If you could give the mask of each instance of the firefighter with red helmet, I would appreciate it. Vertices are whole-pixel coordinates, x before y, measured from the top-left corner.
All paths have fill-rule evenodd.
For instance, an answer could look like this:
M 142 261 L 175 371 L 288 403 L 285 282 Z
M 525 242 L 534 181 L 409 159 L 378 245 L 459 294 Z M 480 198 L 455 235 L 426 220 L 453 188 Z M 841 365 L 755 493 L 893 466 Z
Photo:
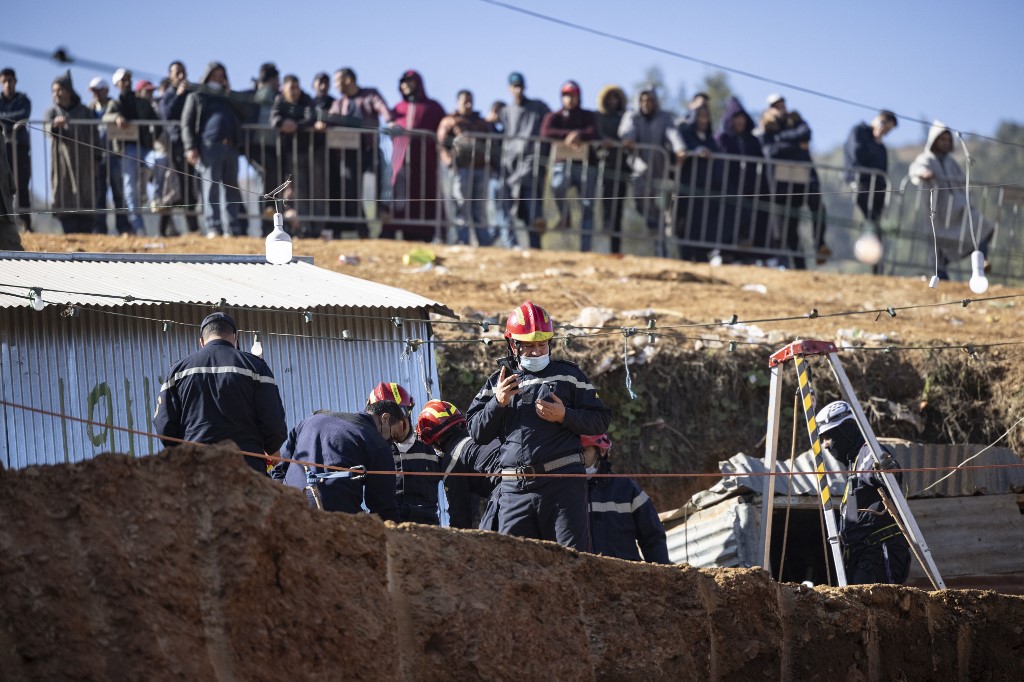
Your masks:
M 589 516 L 593 553 L 627 560 L 666 564 L 670 563 L 665 530 L 649 497 L 633 479 L 614 477 L 589 477 Z M 612 442 L 606 434 L 582 437 L 584 464 L 589 475 L 613 473 L 609 456 Z
M 381 382 L 374 387 L 367 398 L 367 407 L 379 401 L 389 400 L 398 403 L 405 413 L 408 426 L 408 437 L 393 445 L 394 466 L 396 473 L 396 499 L 400 521 L 436 525 L 440 523 L 438 509 L 438 476 L 405 476 L 404 472 L 427 472 L 439 474 L 441 470 L 441 460 L 434 449 L 419 441 L 413 428 L 412 417 L 415 401 L 407 389 L 395 382 Z
M 472 496 L 487 500 L 485 509 L 480 518 L 478 529 L 497 531 L 497 485 L 500 479 L 500 442 L 493 441 L 485 445 L 476 444 L 469 435 L 466 419 L 460 410 L 453 404 L 439 400 L 432 400 L 426 403 L 417 421 L 416 430 L 419 440 L 437 450 L 443 458 L 445 488 L 448 499 L 452 527 L 472 528 L 472 510 L 479 508 Z M 468 472 L 496 474 L 492 476 L 448 476 Z
M 471 436 L 480 445 L 498 439 L 501 443 L 502 480 L 500 484 L 498 520 L 499 533 L 556 541 L 566 546 L 586 551 L 590 546 L 586 500 L 586 479 L 581 476 L 559 477 L 545 474 L 583 474 L 581 435 L 604 434 L 610 420 L 610 412 L 585 374 L 574 363 L 550 358 L 550 343 L 554 330 L 552 320 L 543 308 L 528 301 L 511 311 L 506 326 L 507 357 L 500 360 L 501 369 L 490 376 L 473 401 L 466 415 Z

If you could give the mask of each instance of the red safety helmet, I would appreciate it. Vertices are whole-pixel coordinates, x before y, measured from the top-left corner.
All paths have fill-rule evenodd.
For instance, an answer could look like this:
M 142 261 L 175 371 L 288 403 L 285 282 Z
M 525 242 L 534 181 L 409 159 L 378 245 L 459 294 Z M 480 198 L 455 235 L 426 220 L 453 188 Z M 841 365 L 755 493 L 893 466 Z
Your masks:
M 545 310 L 532 302 L 528 301 L 512 311 L 507 320 L 505 338 L 517 341 L 532 342 L 549 340 L 553 337 L 554 329 L 551 319 Z
M 419 416 L 416 427 L 416 431 L 418 439 L 428 445 L 432 445 L 440 440 L 443 435 L 458 425 L 466 423 L 466 419 L 459 409 L 451 403 L 439 400 L 430 400 L 425 405 Z
M 583 447 L 596 446 L 603 454 L 610 450 L 612 446 L 612 442 L 607 434 L 602 434 L 598 435 L 581 435 L 581 442 Z
M 380 382 L 370 393 L 367 400 L 367 406 L 383 400 L 388 400 L 396 402 L 407 412 L 411 411 L 414 406 L 414 400 L 409 392 L 403 387 L 397 383 L 393 382 Z

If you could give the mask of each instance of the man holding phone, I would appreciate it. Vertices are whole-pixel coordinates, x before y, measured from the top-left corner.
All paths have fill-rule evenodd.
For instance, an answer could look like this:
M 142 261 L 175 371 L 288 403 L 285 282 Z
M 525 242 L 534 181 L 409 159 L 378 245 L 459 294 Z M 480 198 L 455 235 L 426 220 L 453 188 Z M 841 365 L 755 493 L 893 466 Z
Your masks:
M 528 301 L 512 311 L 507 321 L 505 334 L 509 355 L 476 396 L 466 414 L 470 433 L 476 443 L 485 444 L 498 438 L 501 443 L 502 480 L 500 484 L 498 532 L 517 536 L 556 541 L 566 546 L 585 551 L 590 550 L 585 470 L 582 458 L 581 435 L 597 435 L 605 432 L 610 421 L 610 412 L 587 377 L 574 363 L 550 358 L 550 341 L 553 336 L 553 323 L 542 307 Z

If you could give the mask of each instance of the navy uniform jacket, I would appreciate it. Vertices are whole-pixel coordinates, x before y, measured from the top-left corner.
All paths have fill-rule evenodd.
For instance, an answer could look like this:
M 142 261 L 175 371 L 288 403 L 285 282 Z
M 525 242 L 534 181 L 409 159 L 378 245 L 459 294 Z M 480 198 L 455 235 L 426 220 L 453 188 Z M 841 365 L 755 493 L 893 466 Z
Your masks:
M 391 444 L 380 435 L 373 416 L 367 413 L 320 412 L 304 420 L 291 430 L 281 450 L 282 457 L 312 463 L 344 467 L 364 466 L 367 471 L 394 471 Z M 363 500 L 369 510 L 386 520 L 398 521 L 395 493 L 395 477 L 392 473 L 387 475 L 368 475 L 361 479 L 343 478 L 329 479 L 320 483 L 319 488 L 325 511 L 360 513 Z M 293 464 L 288 467 L 283 480 L 286 484 L 301 490 L 306 489 L 307 479 L 304 467 Z M 317 468 L 315 473 L 332 473 L 332 470 Z M 313 505 L 311 494 L 306 491 Z
M 843 542 L 846 547 L 853 548 L 863 545 L 873 545 L 901 534 L 891 515 L 886 511 L 878 490 L 884 486 L 880 472 L 872 470 L 875 462 L 866 443 L 858 453 L 853 470 L 863 472 L 849 475 L 841 506 L 841 516 L 840 529 Z M 897 482 L 902 486 L 902 472 L 894 472 Z M 882 447 L 891 456 L 891 451 Z
M 634 480 L 626 478 L 591 478 L 589 482 L 589 502 L 592 548 L 594 553 L 627 560 L 666 564 L 670 563 L 668 554 L 665 530 L 650 499 Z M 611 468 L 605 459 L 599 467 L 599 474 L 611 473 Z
M 442 467 L 441 457 L 431 448 L 417 439 L 405 454 L 395 445 L 392 450 L 394 467 L 397 473 L 396 480 L 396 497 L 401 520 L 438 525 L 438 484 L 441 476 L 404 476 L 402 472 L 426 472 L 441 473 Z
M 582 451 L 580 435 L 598 435 L 606 432 L 611 415 L 587 377 L 574 363 L 552 359 L 547 367 L 538 373 L 522 372 L 519 384 L 521 392 L 513 396 L 507 407 L 499 405 L 493 393 L 501 372 L 495 372 L 476 396 L 466 414 L 471 437 L 479 444 L 485 444 L 497 439 L 501 441 L 501 463 L 503 467 L 536 466 Z M 558 395 L 566 409 L 564 421 L 559 423 L 545 421 L 536 414 L 534 403 L 540 398 L 548 399 L 552 393 Z
M 202 443 L 215 443 L 225 440 L 233 441 L 245 452 L 276 454 L 287 434 L 283 404 L 272 372 L 262 359 L 237 349 L 225 340 L 215 339 L 207 342 L 205 346 L 172 366 L 161 390 L 154 423 L 157 434 Z M 252 459 L 259 465 L 252 468 L 264 469 L 263 461 Z M 177 444 L 172 441 L 163 441 L 169 446 Z
M 452 475 L 445 478 L 445 487 L 449 503 L 449 512 L 452 527 L 469 528 L 473 527 L 472 514 L 472 494 L 489 500 L 489 506 L 496 507 L 496 490 L 501 476 L 466 476 Z M 481 446 L 467 436 L 454 442 L 450 452 L 445 452 L 444 463 L 445 471 L 454 474 L 471 472 L 496 474 L 501 470 L 500 455 L 500 443 L 496 440 Z M 492 530 L 489 522 L 486 528 L 481 524 L 480 529 Z

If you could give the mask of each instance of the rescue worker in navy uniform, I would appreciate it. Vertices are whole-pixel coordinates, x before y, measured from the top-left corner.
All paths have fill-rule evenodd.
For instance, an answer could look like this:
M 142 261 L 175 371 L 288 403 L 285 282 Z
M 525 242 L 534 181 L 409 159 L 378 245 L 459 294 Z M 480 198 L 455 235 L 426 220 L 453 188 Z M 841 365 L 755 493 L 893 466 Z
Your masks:
M 904 583 L 909 575 L 910 553 L 907 541 L 882 502 L 879 492 L 884 486 L 880 470 L 899 470 L 899 464 L 885 446 L 877 465 L 855 419 L 850 405 L 844 401 L 835 401 L 825 406 L 816 416 L 822 443 L 836 459 L 850 467 L 852 472 L 848 479 L 841 506 L 840 533 L 844 549 L 844 561 L 848 584 Z M 889 471 L 901 486 L 902 472 Z
M 477 444 L 470 436 L 465 417 L 457 407 L 450 403 L 438 400 L 427 402 L 417 421 L 416 431 L 419 439 L 439 452 L 443 458 L 444 481 L 452 527 L 463 528 L 473 528 L 472 510 L 480 505 L 474 503 L 474 496 L 487 501 L 477 527 L 482 530 L 497 531 L 498 487 L 501 467 L 500 456 L 500 442 L 496 440 L 484 445 Z M 486 473 L 494 476 L 458 476 L 465 473 Z
M 645 561 L 651 563 L 670 564 L 665 530 L 649 497 L 634 480 L 627 478 L 609 477 L 605 478 L 589 478 L 589 507 L 592 548 L 593 553 L 632 561 Z M 606 433 L 598 436 L 582 436 L 584 463 L 588 475 L 613 473 L 609 456 L 612 443 Z
M 200 350 L 172 365 L 162 386 L 154 419 L 154 428 L 158 435 L 195 442 L 212 444 L 227 440 L 233 441 L 243 452 L 276 455 L 287 434 L 284 407 L 272 371 L 261 358 L 237 349 L 237 325 L 227 313 L 217 312 L 205 317 L 200 326 Z M 266 475 L 266 459 L 247 455 L 245 462 L 255 470 Z M 167 447 L 179 444 L 172 440 L 163 440 Z
M 549 341 L 553 336 L 553 324 L 545 310 L 528 301 L 512 311 L 507 321 L 505 335 L 509 353 L 500 371 L 492 374 L 474 399 L 467 413 L 470 434 L 479 445 L 498 439 L 501 443 L 502 481 L 500 485 L 498 519 L 499 533 L 553 541 L 583 551 L 590 550 L 585 477 L 536 476 L 540 474 L 583 474 L 581 435 L 595 435 L 605 432 L 610 420 L 610 412 L 585 374 L 574 363 L 550 359 Z
M 324 510 L 357 514 L 362 512 L 364 502 L 367 510 L 385 520 L 398 521 L 392 451 L 392 444 L 406 439 L 409 426 L 404 410 L 393 400 L 381 400 L 371 405 L 363 413 L 344 413 L 321 410 L 301 422 L 291 430 L 281 451 L 283 457 L 309 463 L 348 468 L 362 467 L 371 472 L 389 472 L 384 474 L 368 474 L 362 478 L 345 477 L 331 478 L 317 483 Z M 275 467 L 274 478 L 283 477 L 285 484 L 306 491 L 310 506 L 317 506 L 312 491 L 308 488 L 306 467 L 294 465 Z M 331 474 L 332 470 L 310 467 L 314 473 Z
M 418 440 L 411 420 L 414 401 L 410 393 L 402 386 L 393 382 L 381 382 L 370 392 L 367 402 L 367 407 L 381 400 L 395 401 L 403 410 L 408 427 L 408 437 L 393 445 L 393 465 L 396 472 L 396 500 L 398 507 L 399 520 L 439 526 L 438 501 L 438 484 L 440 480 L 441 458 L 432 448 Z M 439 474 L 436 476 L 404 476 L 402 472 L 427 472 Z

